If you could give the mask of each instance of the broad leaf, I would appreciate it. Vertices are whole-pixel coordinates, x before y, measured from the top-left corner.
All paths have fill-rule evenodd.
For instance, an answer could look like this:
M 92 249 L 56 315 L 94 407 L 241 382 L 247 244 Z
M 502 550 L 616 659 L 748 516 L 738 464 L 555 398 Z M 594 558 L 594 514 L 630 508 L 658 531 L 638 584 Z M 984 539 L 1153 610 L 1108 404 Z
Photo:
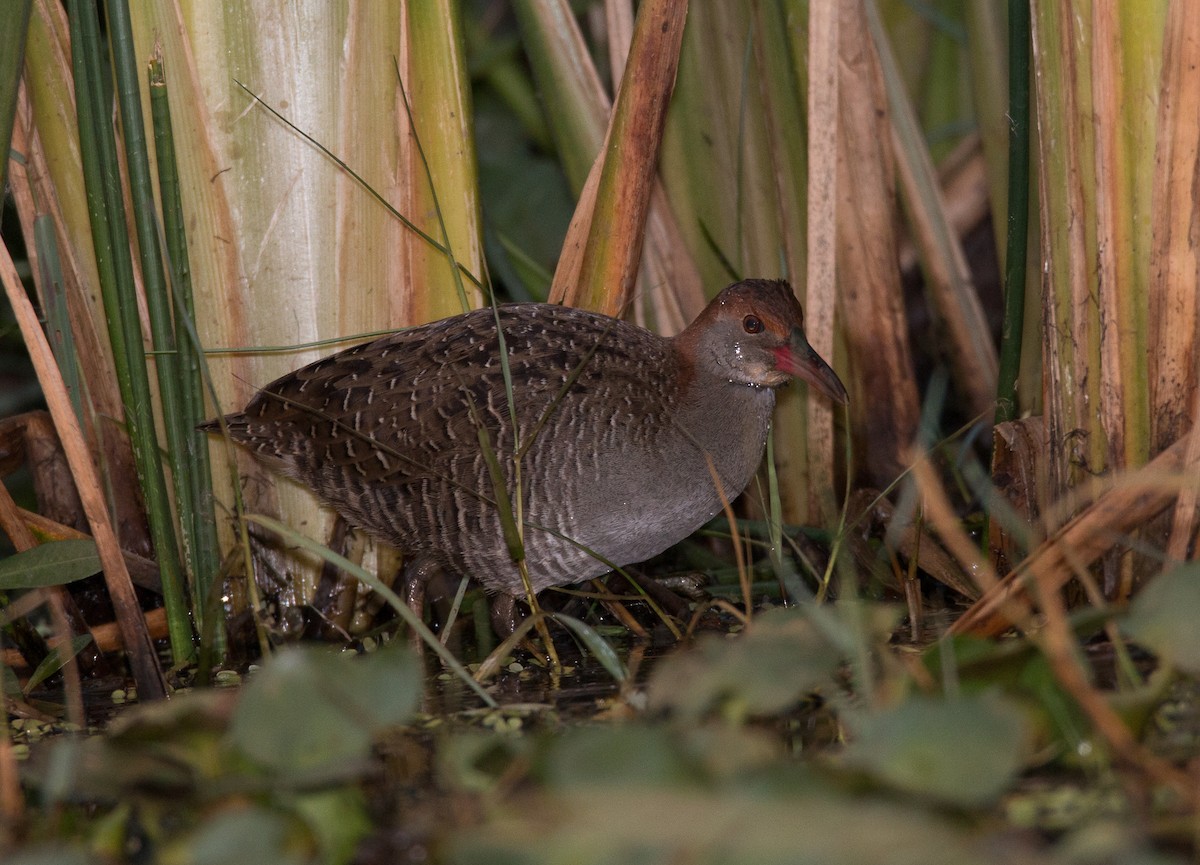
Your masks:
M 846 762 L 897 788 L 962 806 L 982 805 L 991 802 L 1004 791 L 1022 766 L 1028 734 L 1024 717 L 1014 705 L 995 694 L 943 700 L 923 697 L 912 698 L 895 708 L 862 718 L 854 726 L 854 740 L 845 753 Z
M 71 539 L 48 542 L 0 560 L 0 591 L 16 589 L 27 589 L 62 585 L 82 579 L 97 573 L 102 569 L 95 542 L 90 539 Z
M 228 740 L 249 757 L 270 768 L 283 771 L 321 770 L 367 757 L 372 737 L 382 728 L 402 722 L 416 709 L 422 688 L 421 671 L 415 657 L 405 649 L 386 649 L 361 657 L 315 648 L 293 648 L 281 652 L 252 678 L 233 716 Z
M 1200 565 L 1188 564 L 1177 568 L 1152 580 L 1143 587 L 1133 601 L 1123 628 L 1132 639 L 1155 652 L 1161 658 L 1191 674 L 1200 673 L 1200 630 L 1196 626 L 1196 616 L 1200 606 Z
M 810 691 L 829 682 L 843 655 L 809 617 L 799 610 L 776 610 L 758 617 L 748 632 L 736 638 L 712 637 L 701 639 L 694 648 L 665 659 L 658 667 L 648 683 L 648 700 L 651 708 L 673 710 L 685 716 L 701 716 L 718 710 L 733 720 L 779 712 L 798 701 Z

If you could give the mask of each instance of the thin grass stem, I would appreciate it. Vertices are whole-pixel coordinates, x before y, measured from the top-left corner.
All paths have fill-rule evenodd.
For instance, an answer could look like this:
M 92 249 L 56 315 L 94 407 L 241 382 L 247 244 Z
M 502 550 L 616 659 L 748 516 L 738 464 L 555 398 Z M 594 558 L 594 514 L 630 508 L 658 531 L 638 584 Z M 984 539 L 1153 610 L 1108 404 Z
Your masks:
M 1001 423 L 1017 418 L 1017 385 L 1022 347 L 1028 244 L 1030 167 L 1030 9 L 1028 3 L 1012 2 L 1008 4 L 1009 28 L 1009 68 L 1008 207 L 1005 270 L 1005 304 L 1001 338 L 995 423 Z
M 127 234 L 116 142 L 107 118 L 112 95 L 108 92 L 97 11 L 93 4 L 73 0 L 69 5 L 81 146 L 95 251 L 101 279 L 101 290 L 125 416 L 155 552 L 162 573 L 163 595 L 168 615 L 172 649 L 178 660 L 191 654 L 192 639 L 174 525 L 159 454 L 139 316 L 130 239 Z M 125 123 L 127 132 L 141 117 L 135 77 L 134 92 L 123 114 L 136 113 L 137 120 Z M 109 8 L 109 27 L 115 32 L 120 29 L 120 12 Z M 132 40 L 125 50 L 132 52 Z
M 209 608 L 208 598 L 220 568 L 220 551 L 213 518 L 211 464 L 207 436 L 196 428 L 206 418 L 200 367 L 203 362 L 203 349 L 195 336 L 195 329 L 182 324 L 196 320 L 182 202 L 172 129 L 169 99 L 161 56 L 157 51 L 149 69 L 149 84 L 159 190 L 163 213 L 163 227 L 170 277 L 172 324 L 178 354 L 177 363 L 185 451 L 184 457 L 189 467 L 187 490 L 180 492 L 180 499 L 188 501 L 189 532 L 192 573 L 195 587 L 195 612 L 201 632 L 205 631 L 204 616 Z M 218 640 L 224 631 L 216 629 Z

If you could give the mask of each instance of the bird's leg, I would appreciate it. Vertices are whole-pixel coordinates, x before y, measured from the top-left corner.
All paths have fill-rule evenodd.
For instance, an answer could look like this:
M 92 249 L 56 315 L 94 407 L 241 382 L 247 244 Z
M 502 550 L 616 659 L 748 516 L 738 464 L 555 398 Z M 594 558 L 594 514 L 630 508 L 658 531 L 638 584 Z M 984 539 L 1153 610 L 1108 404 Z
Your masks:
M 328 562 L 323 565 L 310 608 L 312 615 L 306 623 L 305 637 L 317 637 L 331 634 L 347 639 L 357 597 L 357 581 Z M 349 526 L 339 515 L 335 520 L 328 547 L 343 556 L 349 557 L 350 553 L 348 540 Z
M 418 621 L 423 621 L 428 582 L 437 571 L 437 564 L 431 557 L 420 555 L 405 563 L 403 575 L 403 599 Z M 419 657 L 424 657 L 424 643 L 416 628 L 410 628 L 410 644 Z
M 501 640 L 506 639 L 514 633 L 517 627 L 524 618 L 517 606 L 517 599 L 508 594 L 500 594 L 489 599 L 489 616 L 493 630 Z
M 624 574 L 613 574 L 608 578 L 609 588 L 623 592 L 625 585 L 630 585 L 636 593 L 639 590 L 658 608 L 668 615 L 682 622 L 686 622 L 691 614 L 688 600 L 698 600 L 704 596 L 701 583 L 704 578 L 697 579 L 696 575 L 675 575 L 664 577 L 651 577 L 636 573 L 627 567 Z

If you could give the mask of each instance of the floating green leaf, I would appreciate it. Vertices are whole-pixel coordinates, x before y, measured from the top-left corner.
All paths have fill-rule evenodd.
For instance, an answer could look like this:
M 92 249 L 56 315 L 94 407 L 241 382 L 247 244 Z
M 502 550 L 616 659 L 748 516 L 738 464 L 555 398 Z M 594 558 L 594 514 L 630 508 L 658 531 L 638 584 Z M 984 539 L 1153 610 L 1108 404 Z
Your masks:
M 13 857 L 5 860 L 8 865 L 91 865 L 98 861 L 89 857 L 85 851 L 81 849 L 55 844 L 29 848 Z
M 178 860 L 200 865 L 233 865 L 239 863 L 253 862 L 259 865 L 300 865 L 311 860 L 297 839 L 296 823 L 278 812 L 259 805 L 227 811 L 207 822 L 188 842 L 185 856 Z
M 854 725 L 854 740 L 844 755 L 847 763 L 894 787 L 962 806 L 985 805 L 1003 793 L 1022 766 L 1028 734 L 1023 714 L 1013 704 L 996 694 L 944 700 L 917 696 L 890 710 L 864 717 Z
M 941 865 L 1000 862 L 1002 857 L 989 854 L 968 829 L 929 812 L 899 803 L 849 797 L 839 791 L 809 783 L 780 795 L 765 796 L 748 790 L 708 790 L 676 785 L 629 785 L 625 787 L 582 787 L 556 791 L 552 796 L 520 796 L 508 813 L 481 826 L 463 827 L 448 842 L 444 860 L 459 865 L 618 865 L 683 862 L 695 865 L 808 865 L 854 865 L 937 862 Z
M 1132 639 L 1155 652 L 1161 658 L 1191 674 L 1200 673 L 1200 630 L 1196 626 L 1196 613 L 1200 608 L 1200 565 L 1189 564 L 1177 568 L 1152 580 L 1143 587 L 1131 604 L 1123 629 Z
M 650 708 L 673 710 L 685 716 L 699 716 L 718 710 L 734 720 L 779 712 L 798 701 L 810 691 L 830 682 L 831 676 L 841 663 L 843 655 L 805 613 L 797 609 L 779 609 L 760 616 L 746 634 L 734 639 L 713 637 L 700 640 L 694 649 L 680 653 L 662 662 L 647 685 Z
M 548 783 L 556 787 L 654 784 L 677 785 L 683 783 L 694 783 L 702 777 L 694 761 L 688 759 L 675 732 L 661 726 L 656 727 L 621 725 L 570 730 L 551 744 L 545 766 Z
M 386 649 L 361 657 L 309 647 L 285 649 L 252 678 L 235 712 L 229 732 L 229 741 L 253 760 L 279 771 L 305 771 L 323 769 L 366 758 L 373 735 L 384 727 L 402 722 L 415 710 L 422 691 L 422 675 L 416 657 L 406 649 Z

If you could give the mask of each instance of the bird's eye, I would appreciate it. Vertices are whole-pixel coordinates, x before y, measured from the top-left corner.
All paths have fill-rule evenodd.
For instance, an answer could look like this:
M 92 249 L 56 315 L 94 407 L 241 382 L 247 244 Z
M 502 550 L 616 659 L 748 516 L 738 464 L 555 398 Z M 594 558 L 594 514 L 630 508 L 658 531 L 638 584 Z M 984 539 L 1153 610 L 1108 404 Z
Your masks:
M 761 332 L 764 328 L 764 324 L 760 318 L 752 314 L 746 316 L 743 320 L 743 327 L 746 333 L 751 334 L 756 334 Z

